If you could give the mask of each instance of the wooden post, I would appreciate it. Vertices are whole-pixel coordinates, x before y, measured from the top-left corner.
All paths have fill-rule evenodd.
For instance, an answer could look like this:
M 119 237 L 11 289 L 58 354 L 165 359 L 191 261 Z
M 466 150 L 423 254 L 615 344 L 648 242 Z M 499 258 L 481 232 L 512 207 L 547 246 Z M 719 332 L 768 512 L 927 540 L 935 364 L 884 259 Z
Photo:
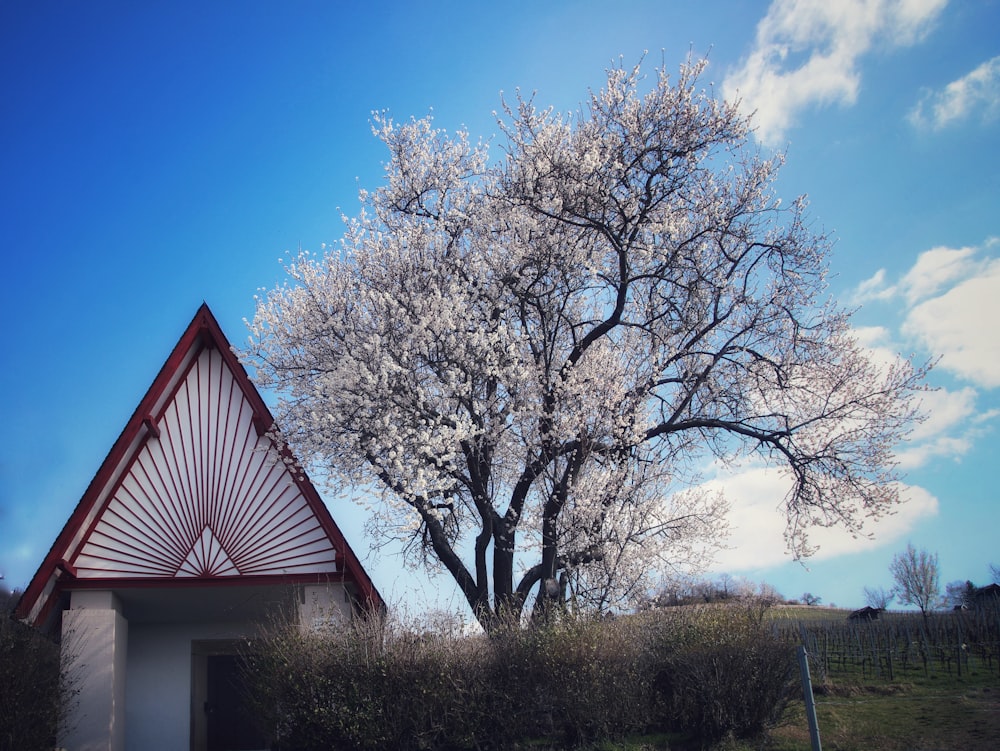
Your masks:
M 802 682 L 805 708 L 809 726 L 811 746 L 812 751 L 821 751 L 821 744 L 809 669 L 807 652 L 804 646 L 800 645 L 798 649 L 798 656 Z

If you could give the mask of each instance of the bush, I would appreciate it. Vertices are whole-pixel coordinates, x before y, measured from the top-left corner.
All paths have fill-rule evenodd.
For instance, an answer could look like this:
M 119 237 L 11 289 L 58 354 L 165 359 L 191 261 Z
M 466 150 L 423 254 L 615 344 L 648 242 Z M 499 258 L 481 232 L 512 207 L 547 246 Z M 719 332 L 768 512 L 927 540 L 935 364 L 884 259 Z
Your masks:
M 641 663 L 638 636 L 627 620 L 568 619 L 530 630 L 512 630 L 491 640 L 496 665 L 495 684 L 504 687 L 506 704 L 512 721 L 521 732 L 513 739 L 546 738 L 571 746 L 603 738 L 615 738 L 646 729 L 649 722 L 646 672 Z
M 252 705 L 264 728 L 268 729 L 271 741 L 284 751 L 325 751 L 330 748 L 359 750 L 385 747 L 385 713 L 383 684 L 387 668 L 385 650 L 372 623 L 358 620 L 336 639 L 326 632 L 314 632 L 294 627 L 277 627 L 263 639 L 249 646 L 243 658 Z
M 777 644 L 750 609 L 716 607 L 693 612 L 673 610 L 605 620 L 563 618 L 539 628 L 503 630 L 491 636 L 459 636 L 378 619 L 345 623 L 318 633 L 292 626 L 276 629 L 255 645 L 246 660 L 258 710 L 281 751 L 311 751 L 315 749 L 502 749 L 540 740 L 567 748 L 653 729 L 684 733 L 697 739 L 756 734 L 779 715 L 787 703 L 795 662 L 790 648 Z
M 13 609 L 17 599 L 14 595 L 0 592 L 0 751 L 20 751 L 49 750 L 54 747 L 59 728 L 59 723 L 73 696 L 73 690 L 61 678 L 60 648 L 58 644 L 13 617 Z
M 754 605 L 691 611 L 668 626 L 651 645 L 650 662 L 655 672 L 654 685 L 658 728 L 663 730 L 678 731 L 709 741 L 732 735 L 739 738 L 755 736 L 778 721 L 796 691 L 796 668 L 794 648 L 778 640 L 762 620 L 762 611 Z

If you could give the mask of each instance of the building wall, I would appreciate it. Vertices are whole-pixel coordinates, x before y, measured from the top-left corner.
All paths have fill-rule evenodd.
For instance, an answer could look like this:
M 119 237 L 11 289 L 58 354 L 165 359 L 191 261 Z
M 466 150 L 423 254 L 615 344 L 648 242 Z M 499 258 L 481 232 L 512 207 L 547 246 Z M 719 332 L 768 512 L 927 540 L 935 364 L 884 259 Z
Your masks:
M 210 599 L 194 590 L 148 590 L 141 607 L 111 591 L 77 591 L 63 617 L 64 647 L 80 692 L 71 730 L 60 740 L 65 751 L 204 751 L 206 719 L 191 712 L 204 712 L 207 654 L 235 654 L 239 642 L 256 634 L 289 602 L 291 592 L 284 590 L 283 600 L 267 600 L 245 588 L 212 592 Z M 341 583 L 304 586 L 295 590 L 297 609 L 292 611 L 302 628 L 325 626 L 350 617 L 351 609 Z M 258 605 L 237 616 L 238 606 L 254 600 Z
M 125 701 L 125 679 L 127 659 L 128 624 L 120 611 L 120 604 L 111 592 L 97 592 L 74 598 L 72 608 L 64 613 L 62 638 L 65 676 L 78 693 L 59 739 L 59 746 L 70 751 L 123 751 L 125 740 L 124 714 L 121 709 Z
M 308 628 L 314 628 L 323 627 L 339 620 L 351 617 L 351 608 L 343 584 L 330 584 L 328 585 L 305 585 L 300 591 L 298 621 L 301 626 Z
M 176 751 L 191 748 L 192 678 L 192 642 L 198 640 L 229 640 L 248 634 L 248 625 L 239 623 L 181 624 L 164 625 L 146 624 L 133 625 L 130 630 L 125 707 L 126 740 L 125 751 Z
M 253 636 L 260 629 L 259 622 L 231 622 L 157 623 L 132 623 L 128 631 L 128 661 L 125 684 L 125 751 L 198 751 L 192 744 L 192 691 L 194 683 L 193 667 L 196 663 L 193 653 L 196 641 L 203 650 L 207 643 L 218 642 L 220 650 L 224 652 L 232 648 L 231 641 Z M 335 612 L 348 617 L 351 609 L 344 601 L 344 589 L 340 583 L 326 586 L 304 587 L 299 594 L 299 622 L 307 626 L 320 618 Z

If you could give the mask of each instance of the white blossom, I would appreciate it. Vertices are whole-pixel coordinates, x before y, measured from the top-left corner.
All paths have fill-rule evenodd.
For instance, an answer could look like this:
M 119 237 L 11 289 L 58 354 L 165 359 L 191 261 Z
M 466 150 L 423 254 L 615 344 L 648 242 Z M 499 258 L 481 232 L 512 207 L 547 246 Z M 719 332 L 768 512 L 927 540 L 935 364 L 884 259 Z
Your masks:
M 346 219 L 343 240 L 317 257 L 304 252 L 287 265 L 288 282 L 258 299 L 247 358 L 260 384 L 282 394 L 278 419 L 297 452 L 349 485 L 381 488 L 372 524 L 412 540 L 411 550 L 450 572 L 485 627 L 504 614 L 517 615 L 538 583 L 557 581 L 561 595 L 598 608 L 626 606 L 658 576 L 705 562 L 724 534 L 724 499 L 692 493 L 700 461 L 756 453 L 783 464 L 796 482 L 785 503 L 790 548 L 805 554 L 809 525 L 840 524 L 855 532 L 864 518 L 886 513 L 897 500 L 892 451 L 915 415 L 910 400 L 924 373 L 903 359 L 886 368 L 871 362 L 849 333 L 847 314 L 821 300 L 829 243 L 806 224 L 804 199 L 782 204 L 772 193 L 780 158 L 763 159 L 748 147 L 746 122 L 734 108 L 695 88 L 703 63 L 684 65 L 675 84 L 663 70 L 647 85 L 637 69 L 615 68 L 581 112 L 565 118 L 519 97 L 502 110 L 505 155 L 494 161 L 464 133 L 445 134 L 427 118 L 399 123 L 377 113 L 372 129 L 390 149 L 382 187 L 361 193 L 363 211 Z M 540 586 L 535 604 L 545 605 L 552 588 Z

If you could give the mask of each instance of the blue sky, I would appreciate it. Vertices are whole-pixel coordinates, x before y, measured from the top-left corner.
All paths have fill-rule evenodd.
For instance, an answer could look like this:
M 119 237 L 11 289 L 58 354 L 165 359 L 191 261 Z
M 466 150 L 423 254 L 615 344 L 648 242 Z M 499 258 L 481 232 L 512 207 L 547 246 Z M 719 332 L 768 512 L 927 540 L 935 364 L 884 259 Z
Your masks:
M 371 111 L 386 109 L 397 119 L 433 112 L 438 126 L 495 140 L 500 91 L 536 91 L 537 102 L 573 110 L 617 59 L 676 68 L 689 53 L 709 55 L 708 78 L 719 96 L 737 96 L 754 116 L 761 148 L 784 150 L 788 158 L 777 188 L 786 199 L 807 192 L 814 226 L 834 234 L 830 293 L 844 304 L 861 306 L 854 322 L 873 350 L 940 358 L 926 403 L 929 419 L 900 450 L 908 501 L 862 541 L 829 531 L 815 536 L 822 549 L 806 566 L 789 561 L 781 543 L 780 480 L 752 464 L 719 479 L 734 496 L 733 538 L 715 570 L 771 583 L 788 598 L 810 591 L 829 603 L 861 605 L 863 586 L 889 586 L 889 560 L 909 542 L 939 553 L 943 580 L 990 581 L 989 563 L 999 564 L 1000 505 L 993 472 L 1000 452 L 1000 73 L 1000 2 L 924 0 L 657 2 L 360 3 L 314 2 L 5 2 L 0 4 L 0 243 L 7 314 L 0 372 L 6 440 L 0 458 L 0 570 L 8 587 L 25 586 L 200 302 L 207 300 L 233 343 L 243 343 L 256 292 L 282 281 L 280 258 L 300 247 L 314 249 L 341 236 L 340 211 L 355 213 L 358 187 L 377 187 L 384 155 L 369 126 Z M 390 549 L 366 563 L 386 598 L 419 609 L 425 602 L 454 603 L 447 581 L 408 574 Z M 332 495 L 327 501 L 358 553 L 367 553 L 361 509 Z

